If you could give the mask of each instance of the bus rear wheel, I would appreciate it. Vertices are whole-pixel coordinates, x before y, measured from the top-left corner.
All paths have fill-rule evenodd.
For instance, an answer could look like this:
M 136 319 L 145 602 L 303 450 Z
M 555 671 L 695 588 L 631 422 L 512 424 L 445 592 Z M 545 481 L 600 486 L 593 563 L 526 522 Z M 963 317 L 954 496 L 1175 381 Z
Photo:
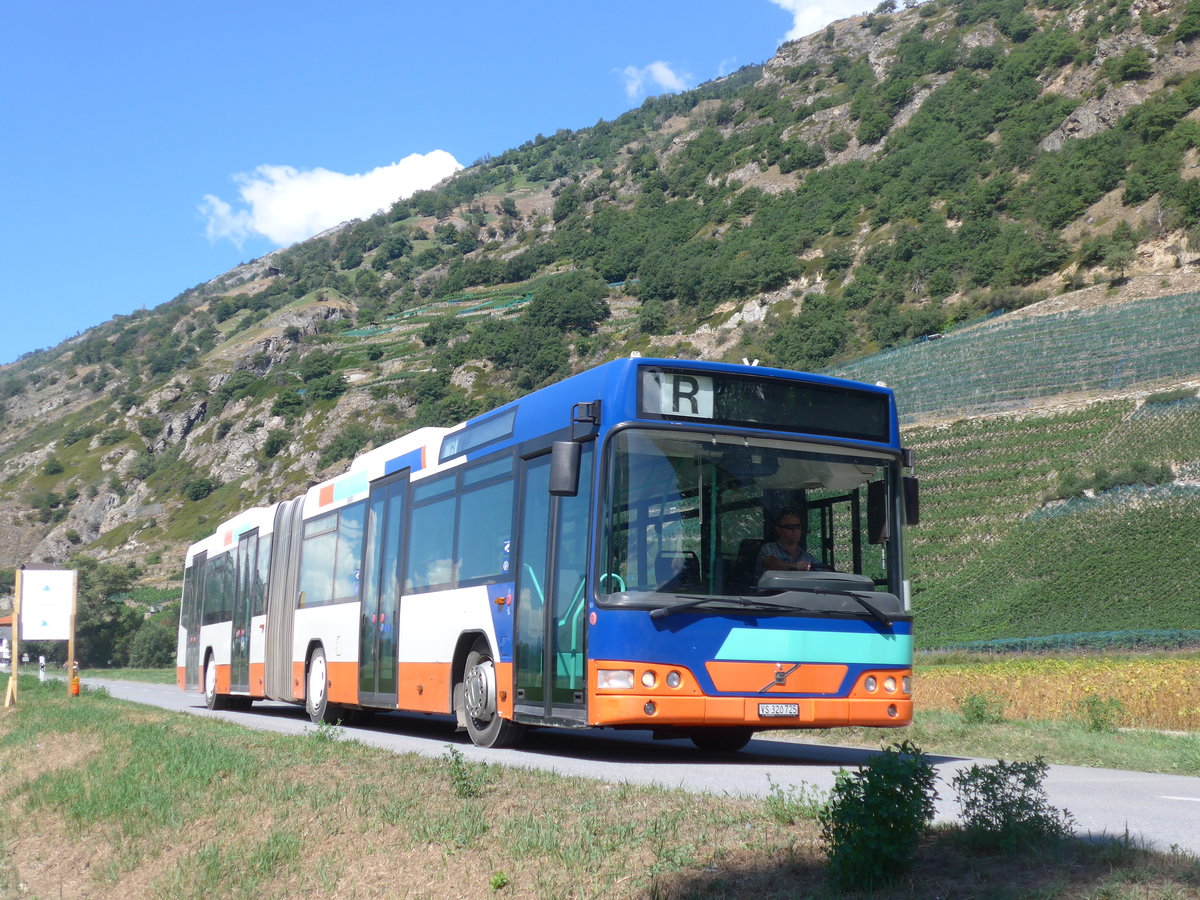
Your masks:
M 525 730 L 524 726 L 501 717 L 498 712 L 495 667 L 489 645 L 483 640 L 478 640 L 467 655 L 461 684 L 455 694 L 463 706 L 467 731 L 473 743 L 478 746 L 498 748 L 515 746 L 524 736 Z
M 706 728 L 692 732 L 690 738 L 696 747 L 706 752 L 730 753 L 739 751 L 749 742 L 754 732 L 752 728 L 731 726 Z
M 229 696 L 217 693 L 217 669 L 213 655 L 209 653 L 206 657 L 203 679 L 204 691 L 206 707 L 210 710 L 223 710 L 229 707 Z
M 323 648 L 317 647 L 313 651 L 309 661 L 305 698 L 306 708 L 311 720 L 315 724 L 336 724 L 342 717 L 340 707 L 328 702 L 328 668 Z

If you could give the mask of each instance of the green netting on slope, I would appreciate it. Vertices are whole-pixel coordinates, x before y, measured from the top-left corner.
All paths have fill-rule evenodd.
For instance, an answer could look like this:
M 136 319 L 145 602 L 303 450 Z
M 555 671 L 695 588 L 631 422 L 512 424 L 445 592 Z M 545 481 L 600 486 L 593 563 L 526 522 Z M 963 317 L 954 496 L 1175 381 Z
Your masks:
M 965 419 L 947 425 L 918 427 L 906 432 L 906 442 L 915 449 L 922 481 L 922 523 L 908 537 L 922 647 L 947 646 L 964 642 L 1112 630 L 1195 628 L 1200 621 L 1200 453 L 1200 401 L 1188 399 L 1139 405 L 1125 398 L 1053 414 Z M 1064 501 L 1048 501 L 1060 472 L 1122 471 L 1137 461 L 1172 464 L 1175 480 L 1160 485 L 1129 485 Z
M 1185 376 L 1200 372 L 1200 292 L 1039 316 L 999 318 L 986 323 L 946 334 L 942 339 L 911 345 L 835 368 L 830 374 L 867 382 L 884 382 L 896 391 L 902 424 L 936 413 L 992 411 L 1026 405 L 1029 400 L 1066 393 L 1124 388 L 1156 379 Z
M 1070 633 L 1149 629 L 1195 629 L 1199 604 L 1195 585 L 1200 584 L 1200 559 L 1194 551 L 1200 538 L 1200 519 L 1195 492 L 1146 490 L 1136 500 L 1124 491 L 1123 502 L 1103 502 L 1060 515 L 1031 517 L 1009 531 L 952 578 L 921 584 L 913 603 L 922 626 L 923 646 L 943 646 L 948 643 Z

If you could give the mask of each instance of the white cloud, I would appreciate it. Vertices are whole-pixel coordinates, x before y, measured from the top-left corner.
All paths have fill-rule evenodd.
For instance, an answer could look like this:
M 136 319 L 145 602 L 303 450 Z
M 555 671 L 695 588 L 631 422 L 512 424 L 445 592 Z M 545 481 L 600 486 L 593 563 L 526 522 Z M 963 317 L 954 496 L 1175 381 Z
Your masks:
M 234 176 L 243 207 L 236 208 L 215 195 L 206 195 L 198 208 L 207 221 L 206 234 L 211 241 L 227 239 L 239 246 L 249 237 L 262 235 L 280 247 L 297 242 L 347 220 L 366 217 L 419 190 L 429 188 L 464 167 L 447 151 L 435 150 L 427 154 L 413 154 L 396 163 L 361 174 L 344 174 L 321 168 L 303 171 L 290 166 L 261 165 L 251 173 L 240 173 Z
M 673 92 L 688 90 L 691 77 L 687 72 L 676 72 L 667 62 L 655 61 L 644 67 L 626 66 L 620 73 L 624 79 L 627 96 L 632 100 L 649 93 L 650 87 L 654 87 L 661 91 Z
M 793 26 L 784 37 L 785 41 L 795 40 L 814 33 L 833 21 L 864 13 L 878 4 L 864 0 L 769 0 L 793 16 Z

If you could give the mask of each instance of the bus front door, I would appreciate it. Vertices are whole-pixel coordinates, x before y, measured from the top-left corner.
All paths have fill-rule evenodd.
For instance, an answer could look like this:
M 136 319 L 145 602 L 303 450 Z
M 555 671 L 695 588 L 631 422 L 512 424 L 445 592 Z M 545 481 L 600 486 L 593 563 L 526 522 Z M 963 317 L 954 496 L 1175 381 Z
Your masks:
M 185 631 L 185 654 L 184 658 L 185 672 L 184 685 L 187 690 L 201 690 L 202 678 L 200 673 L 199 646 L 200 628 L 205 585 L 204 580 L 207 553 L 201 552 L 194 559 L 191 566 L 186 571 L 183 591 L 181 620 Z
M 525 461 L 524 468 L 519 565 L 516 578 L 515 711 L 520 721 L 585 725 L 586 721 L 585 688 L 586 659 L 584 641 L 587 610 L 587 544 L 591 494 L 591 443 L 583 447 L 579 493 L 572 498 L 549 495 L 550 456 L 546 454 Z
M 250 690 L 249 652 L 251 629 L 253 587 L 257 564 L 258 544 L 258 529 L 239 536 L 236 557 L 236 570 L 233 602 L 230 683 L 230 691 L 244 694 Z
M 360 616 L 359 701 L 360 705 L 395 709 L 397 705 L 397 636 L 395 631 L 400 591 L 399 570 L 404 503 L 408 479 L 407 472 L 373 483 L 370 491 L 363 592 Z

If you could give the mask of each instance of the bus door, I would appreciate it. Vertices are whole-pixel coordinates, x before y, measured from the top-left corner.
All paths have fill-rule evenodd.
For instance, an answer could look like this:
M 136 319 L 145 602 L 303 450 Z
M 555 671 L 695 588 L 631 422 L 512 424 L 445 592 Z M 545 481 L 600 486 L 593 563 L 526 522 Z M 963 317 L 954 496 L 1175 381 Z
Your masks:
M 204 592 L 204 581 L 206 553 L 202 552 L 195 556 L 186 578 L 183 592 L 181 620 L 185 631 L 185 689 L 190 690 L 200 690 L 201 686 L 199 651 L 200 630 Z
M 585 625 L 588 605 L 587 566 L 593 444 L 583 445 L 578 495 L 570 498 L 549 495 L 550 454 L 523 461 L 524 472 L 518 570 L 516 579 L 515 712 L 520 721 L 557 721 L 563 724 L 586 724 L 586 689 Z
M 257 569 L 258 543 L 258 528 L 239 536 L 236 554 L 236 570 L 233 601 L 230 686 L 232 692 L 248 692 L 250 685 L 249 669 L 253 587 Z
M 359 704 L 396 709 L 397 703 L 397 637 L 395 629 L 398 618 L 400 590 L 399 569 L 404 505 L 409 475 L 407 471 L 373 483 L 370 490 L 360 627 L 359 668 Z

